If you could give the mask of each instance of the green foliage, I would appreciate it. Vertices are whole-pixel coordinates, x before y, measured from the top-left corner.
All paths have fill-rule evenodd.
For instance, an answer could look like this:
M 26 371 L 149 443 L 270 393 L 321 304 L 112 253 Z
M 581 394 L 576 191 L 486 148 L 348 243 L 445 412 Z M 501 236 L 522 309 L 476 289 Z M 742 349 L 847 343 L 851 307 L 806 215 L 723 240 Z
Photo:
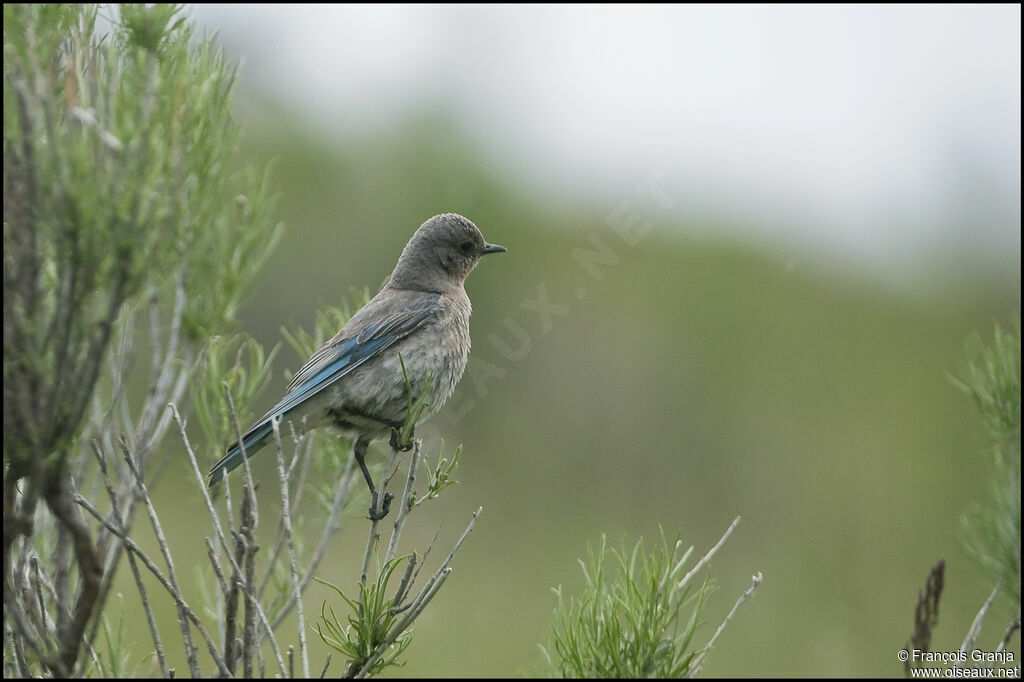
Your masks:
M 4 5 L 4 106 L 5 403 L 36 405 L 39 409 L 5 413 L 5 453 L 61 450 L 78 429 L 119 315 L 135 300 L 169 307 L 181 301 L 181 326 L 187 338 L 196 342 L 218 332 L 232 319 L 243 292 L 281 235 L 270 219 L 265 175 L 249 169 L 236 173 L 229 170 L 240 132 L 229 111 L 235 72 L 210 40 L 192 41 L 192 29 L 175 6 L 123 5 L 111 39 L 94 36 L 97 7 L 82 5 Z
M 253 404 L 265 387 L 270 378 L 270 370 L 279 345 L 266 354 L 262 346 L 253 339 L 239 335 L 213 337 L 207 344 L 196 375 L 193 393 L 195 412 L 208 443 L 218 447 L 234 439 L 236 426 L 231 421 L 223 386 L 228 386 L 242 429 L 251 421 Z
M 229 201 L 217 207 L 206 207 L 209 218 L 194 217 L 195 224 L 203 226 L 201 235 L 190 237 L 198 242 L 187 248 L 187 277 L 196 277 L 208 287 L 201 290 L 194 285 L 188 289 L 196 294 L 189 297 L 183 320 L 184 329 L 190 338 L 201 340 L 223 328 L 225 321 L 234 321 L 239 303 L 281 238 L 283 230 L 280 224 L 269 230 L 274 201 L 269 196 L 270 166 L 260 175 L 252 167 L 219 179 L 225 194 L 231 193 L 231 187 L 241 185 L 251 188 L 249 193 L 238 193 Z M 192 205 L 190 210 L 204 207 Z
M 349 299 L 342 307 L 330 306 L 318 306 L 312 333 L 300 329 L 294 334 L 283 325 L 280 329 L 281 333 L 295 352 L 299 360 L 304 362 L 319 348 L 331 338 L 351 317 L 354 309 L 358 309 L 370 299 L 368 291 L 364 289 L 360 291 L 353 290 L 350 294 Z
M 462 443 L 458 445 L 450 463 L 444 455 L 444 440 L 440 439 L 438 458 L 436 466 L 431 469 L 424 454 L 421 459 L 427 474 L 427 490 L 422 497 L 417 496 L 415 492 L 411 493 L 409 503 L 410 509 L 428 500 L 436 499 L 443 490 L 452 485 L 457 485 L 458 481 L 453 479 L 452 476 L 458 467 L 458 463 L 463 449 Z
M 117 623 L 112 627 L 107 613 L 102 616 L 102 626 L 105 642 L 103 653 L 107 664 L 103 664 L 103 659 L 97 660 L 100 676 L 106 678 L 125 678 L 133 672 L 129 669 L 130 657 L 128 653 L 129 649 L 125 640 L 124 607 L 124 595 L 119 593 L 117 597 L 118 604 Z
M 325 600 L 321 609 L 321 621 L 313 624 L 325 644 L 344 655 L 352 670 L 358 671 L 370 660 L 378 646 L 384 642 L 399 620 L 400 609 L 395 608 L 392 598 L 387 597 L 388 585 L 397 567 L 404 561 L 408 561 L 412 555 L 393 558 L 381 568 L 375 581 L 369 584 L 359 583 L 360 596 L 358 600 L 349 599 L 337 586 L 318 578 L 316 580 L 332 589 L 343 599 L 350 609 L 347 626 L 342 625 L 333 608 Z M 372 676 L 393 665 L 401 665 L 397 659 L 411 642 L 411 632 L 405 631 L 388 648 L 388 653 L 377 658 L 366 672 L 366 676 Z
M 11 636 L 39 651 L 40 664 L 20 672 L 72 678 L 83 671 L 82 643 L 92 648 L 101 622 L 111 651 L 102 674 L 128 672 L 119 656 L 124 642 L 111 643 L 104 609 L 121 554 L 108 554 L 108 538 L 84 521 L 74 496 L 101 491 L 94 456 L 108 459 L 121 446 L 141 471 L 169 428 L 168 404 L 183 397 L 197 363 L 205 385 L 198 406 L 205 431 L 222 433 L 210 396 L 222 370 L 248 402 L 265 381 L 269 358 L 252 342 L 215 338 L 202 356 L 207 340 L 229 330 L 243 293 L 281 236 L 281 228 L 272 221 L 266 171 L 234 168 L 240 131 L 230 111 L 235 71 L 209 38 L 195 39 L 179 5 L 110 5 L 112 33 L 97 35 L 97 5 L 4 5 L 4 363 L 4 545 L 5 576 L 39 548 L 54 548 L 38 555 L 42 574 L 61 582 L 51 599 L 30 599 L 26 585 L 13 585 L 15 598 L 4 606 L 31 614 Z M 123 504 L 131 486 L 111 485 Z M 151 351 L 149 363 L 138 361 L 145 343 Z M 147 335 L 139 335 L 139 317 L 148 320 Z M 51 514 L 37 514 L 42 501 Z
M 962 381 L 956 381 L 957 385 L 972 397 L 980 412 L 993 443 L 994 465 L 988 495 L 982 504 L 976 504 L 963 519 L 964 541 L 969 554 L 982 568 L 1002 583 L 1002 593 L 1010 598 L 1012 607 L 1019 613 L 1021 574 L 1021 461 L 1020 438 L 1021 419 L 1020 350 L 1020 321 L 1017 317 L 1009 332 L 996 325 L 991 345 L 985 345 L 977 335 L 970 338 L 967 345 L 968 362 Z
M 185 17 L 179 17 L 172 27 L 171 22 L 180 12 L 181 6 L 173 4 L 156 4 L 148 6 L 144 4 L 126 4 L 120 5 L 120 17 L 123 30 L 118 36 L 126 47 L 133 46 L 155 53 L 167 48 L 172 44 L 170 38 L 174 32 L 181 29 Z
M 609 549 L 604 534 L 596 552 L 588 544 L 589 562 L 580 561 L 586 583 L 579 598 L 564 596 L 561 587 L 554 589 L 557 599 L 553 622 L 552 653 L 542 648 L 549 664 L 560 677 L 626 678 L 649 677 L 685 677 L 691 672 L 691 664 L 702 650 L 690 647 L 703 607 L 714 587 L 707 579 L 694 591 L 690 584 L 690 574 L 680 576 L 693 551 L 692 546 L 677 558 L 681 543 L 678 539 L 670 545 L 662 532 L 659 544 L 649 553 L 645 552 L 643 539 L 638 540 L 631 551 L 623 544 L 621 550 Z M 611 570 L 608 565 L 609 553 L 615 560 Z M 689 607 L 689 616 L 683 613 Z
M 1020 446 L 1021 414 L 1020 357 L 1020 319 L 1015 317 L 1009 332 L 996 325 L 991 346 L 986 346 L 978 334 L 973 335 L 967 342 L 967 367 L 962 381 L 953 380 L 958 386 L 972 397 L 981 413 L 990 434 L 1000 451 L 1019 454 Z

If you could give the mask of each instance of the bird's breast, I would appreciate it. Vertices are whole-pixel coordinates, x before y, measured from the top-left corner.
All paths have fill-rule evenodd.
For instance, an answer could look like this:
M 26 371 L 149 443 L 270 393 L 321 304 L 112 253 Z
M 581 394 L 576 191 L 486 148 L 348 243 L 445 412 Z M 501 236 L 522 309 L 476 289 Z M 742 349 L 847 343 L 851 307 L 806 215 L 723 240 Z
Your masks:
M 410 375 L 410 381 L 421 390 L 430 375 L 430 400 L 429 414 L 437 411 L 452 394 L 466 367 L 470 350 L 469 319 L 471 310 L 468 299 L 463 292 L 463 297 L 453 298 L 438 317 L 428 325 L 422 340 L 426 343 L 418 343 L 417 339 L 411 338 L 404 345 L 417 366 L 415 382 Z M 410 362 L 406 359 L 406 368 L 408 373 Z
M 452 394 L 465 369 L 470 349 L 469 320 L 471 309 L 468 299 L 463 292 L 463 297 L 447 297 L 438 313 L 390 348 L 358 368 L 330 389 L 331 395 L 325 406 L 332 411 L 330 418 L 343 428 L 339 414 L 359 415 L 382 423 L 400 423 L 404 421 L 408 407 L 410 386 L 414 402 L 426 385 L 428 405 L 422 416 L 428 416 L 436 412 Z

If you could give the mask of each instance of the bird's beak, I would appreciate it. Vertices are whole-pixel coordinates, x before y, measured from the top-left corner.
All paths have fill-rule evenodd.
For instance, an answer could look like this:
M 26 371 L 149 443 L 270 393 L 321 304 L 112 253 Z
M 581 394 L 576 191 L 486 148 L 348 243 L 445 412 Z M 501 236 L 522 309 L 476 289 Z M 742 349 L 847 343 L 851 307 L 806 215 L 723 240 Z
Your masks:
M 489 244 L 489 243 L 484 246 L 482 253 L 485 254 L 507 252 L 506 247 L 494 244 Z

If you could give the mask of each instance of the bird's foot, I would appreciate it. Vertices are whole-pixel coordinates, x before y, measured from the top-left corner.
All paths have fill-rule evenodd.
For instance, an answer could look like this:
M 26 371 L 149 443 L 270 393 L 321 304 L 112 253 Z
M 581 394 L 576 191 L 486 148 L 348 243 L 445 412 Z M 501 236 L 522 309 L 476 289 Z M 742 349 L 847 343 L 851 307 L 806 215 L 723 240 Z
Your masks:
M 369 519 L 372 521 L 379 521 L 386 517 L 389 513 L 390 509 L 390 505 L 393 499 L 393 495 L 389 492 L 385 492 L 382 504 L 380 510 L 377 509 L 378 495 L 375 490 L 372 495 L 371 505 L 369 509 Z
M 413 448 L 413 444 L 412 440 L 414 433 L 414 428 L 410 433 L 409 441 L 405 443 L 402 443 L 399 429 L 396 427 L 392 427 L 390 437 L 390 445 L 393 449 L 406 452 Z

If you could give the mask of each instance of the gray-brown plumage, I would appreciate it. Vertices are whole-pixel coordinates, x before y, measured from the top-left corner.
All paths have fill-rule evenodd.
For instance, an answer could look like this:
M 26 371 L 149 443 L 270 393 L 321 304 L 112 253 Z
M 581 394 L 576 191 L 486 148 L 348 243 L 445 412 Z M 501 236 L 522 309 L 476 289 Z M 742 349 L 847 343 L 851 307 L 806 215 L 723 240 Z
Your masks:
M 242 463 L 242 447 L 249 458 L 269 441 L 274 418 L 291 418 L 297 429 L 330 426 L 356 438 L 355 453 L 372 494 L 371 518 L 382 518 L 387 512 L 388 498 L 377 511 L 376 492 L 364 462 L 367 444 L 404 425 L 409 396 L 399 359 L 400 355 L 415 395 L 419 395 L 430 376 L 424 417 L 437 411 L 450 396 L 464 371 L 470 349 L 469 320 L 472 308 L 463 284 L 482 256 L 507 250 L 503 247 L 487 243 L 475 225 L 463 216 L 450 213 L 431 217 L 413 235 L 380 291 L 304 364 L 294 376 L 283 399 L 243 435 L 242 446 L 236 441 L 210 472 L 210 486 Z

